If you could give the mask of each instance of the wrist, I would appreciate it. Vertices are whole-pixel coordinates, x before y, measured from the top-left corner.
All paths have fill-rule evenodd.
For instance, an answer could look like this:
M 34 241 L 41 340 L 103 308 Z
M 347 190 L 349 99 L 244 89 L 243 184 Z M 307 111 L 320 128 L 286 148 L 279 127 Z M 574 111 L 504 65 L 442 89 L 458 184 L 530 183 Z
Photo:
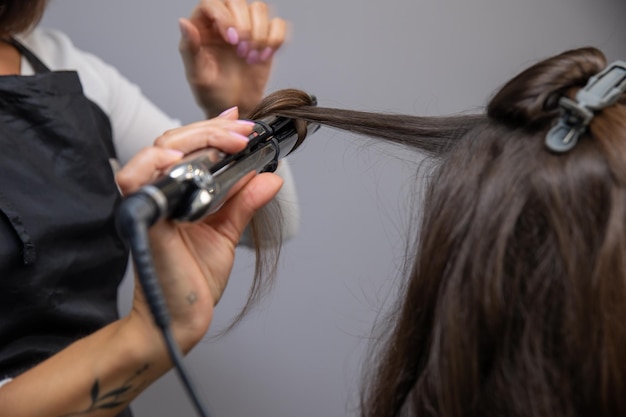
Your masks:
M 216 117 L 225 110 L 234 106 L 239 108 L 240 117 L 247 117 L 255 107 L 262 100 L 262 94 L 256 94 L 248 92 L 246 95 L 242 92 L 234 93 L 235 89 L 227 91 L 220 91 L 219 89 L 195 85 L 193 89 L 196 102 L 208 119 Z
M 153 323 L 146 324 L 144 319 L 138 314 L 132 313 L 119 321 L 118 337 L 122 340 L 126 341 L 125 346 L 125 353 L 129 360 L 136 362 L 156 363 L 165 364 L 167 361 L 167 356 L 162 336 L 158 331 L 157 327 Z
M 135 306 L 123 321 L 124 332 L 128 334 L 133 341 L 135 349 L 131 354 L 137 357 L 144 357 L 156 361 L 169 361 L 169 355 L 167 351 L 162 331 L 156 324 L 152 316 L 147 308 L 143 309 Z M 184 318 L 170 320 L 170 328 L 177 344 L 183 354 L 187 354 L 202 338 L 207 332 L 212 316 L 212 307 L 208 312 L 206 308 L 199 312 L 188 315 Z

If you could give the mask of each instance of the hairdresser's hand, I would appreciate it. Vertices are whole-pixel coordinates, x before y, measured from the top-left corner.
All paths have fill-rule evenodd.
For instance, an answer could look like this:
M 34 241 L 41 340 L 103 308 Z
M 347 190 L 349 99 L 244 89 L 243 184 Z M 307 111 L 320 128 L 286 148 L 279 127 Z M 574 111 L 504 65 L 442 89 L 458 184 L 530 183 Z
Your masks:
M 282 179 L 276 175 L 267 173 L 254 176 L 228 200 L 218 212 L 197 223 L 180 223 L 162 220 L 150 229 L 151 245 L 156 268 L 172 318 L 172 328 L 181 347 L 187 352 L 204 335 L 210 323 L 213 309 L 225 289 L 234 262 L 235 248 L 245 227 L 255 212 L 271 200 L 278 192 L 282 184 Z M 239 115 L 236 108 L 217 118 L 189 125 L 167 132 L 155 142 L 155 146 L 141 151 L 117 173 L 117 181 L 124 194 L 132 193 L 177 161 L 186 153 L 208 146 L 218 148 L 227 153 L 232 153 L 242 150 L 246 144 L 245 136 L 251 132 L 252 124 L 236 120 Z M 152 318 L 137 284 L 132 312 L 145 327 L 152 327 Z
M 287 35 L 287 23 L 282 18 L 272 18 L 267 3 L 257 1 L 250 3 L 245 0 L 200 0 L 189 19 L 180 19 L 181 39 L 179 47 L 185 67 L 187 78 L 197 101 L 208 117 L 213 117 L 225 109 L 237 105 L 244 116 L 262 99 L 269 76 L 274 54 L 282 45 Z

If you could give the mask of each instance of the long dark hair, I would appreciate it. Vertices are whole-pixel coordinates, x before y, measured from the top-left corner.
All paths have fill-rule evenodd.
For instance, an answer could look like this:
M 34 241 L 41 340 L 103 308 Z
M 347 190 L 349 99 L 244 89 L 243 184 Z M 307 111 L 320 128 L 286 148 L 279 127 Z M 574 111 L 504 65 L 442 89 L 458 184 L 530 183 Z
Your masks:
M 410 267 L 397 305 L 383 325 L 389 330 L 377 345 L 363 391 L 362 415 L 368 417 L 423 416 L 616 416 L 626 412 L 626 106 L 624 97 L 616 104 L 597 113 L 578 145 L 567 154 L 552 154 L 543 143 L 547 132 L 559 116 L 558 97 L 571 96 L 607 65 L 603 54 L 592 47 L 569 51 L 537 63 L 507 83 L 490 101 L 484 114 L 435 118 L 366 113 L 313 107 L 306 103 L 305 92 L 281 90 L 264 102 L 256 115 L 278 114 L 383 139 L 425 152 L 437 163 L 428 179 L 420 231 L 408 261 Z M 293 97 L 295 106 L 272 107 L 272 103 L 289 101 Z

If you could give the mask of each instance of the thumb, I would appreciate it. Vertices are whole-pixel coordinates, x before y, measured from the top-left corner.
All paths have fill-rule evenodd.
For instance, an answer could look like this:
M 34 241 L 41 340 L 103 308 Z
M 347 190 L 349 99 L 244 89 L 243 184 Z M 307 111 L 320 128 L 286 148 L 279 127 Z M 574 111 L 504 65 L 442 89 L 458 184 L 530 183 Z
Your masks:
M 233 106 L 223 111 L 217 116 L 215 117 L 217 118 L 229 120 L 238 120 L 239 118 L 239 110 L 238 106 Z
M 245 228 L 257 211 L 271 201 L 276 195 L 282 186 L 284 181 L 280 176 L 272 173 L 262 173 L 254 177 L 239 190 L 233 197 L 229 199 L 219 211 L 212 216 L 209 216 L 208 221 L 219 233 L 227 237 L 234 242 L 238 242 Z
M 181 53 L 188 55 L 193 55 L 197 54 L 201 46 L 201 42 L 199 30 L 187 19 L 183 18 L 179 18 L 179 27 L 181 35 L 180 48 Z

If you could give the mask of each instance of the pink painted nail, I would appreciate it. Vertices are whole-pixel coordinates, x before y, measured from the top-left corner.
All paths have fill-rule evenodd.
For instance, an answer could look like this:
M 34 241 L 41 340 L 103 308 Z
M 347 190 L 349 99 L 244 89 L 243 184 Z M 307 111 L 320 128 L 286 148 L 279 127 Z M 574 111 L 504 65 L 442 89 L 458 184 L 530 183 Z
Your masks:
M 255 122 L 247 120 L 237 120 L 236 123 L 246 126 L 254 126 L 255 124 Z
M 270 47 L 266 47 L 262 52 L 260 56 L 260 60 L 262 61 L 266 61 L 271 58 L 274 52 L 274 50 Z
M 219 117 L 225 116 L 231 113 L 237 109 L 237 106 L 233 106 L 233 107 L 227 109 L 220 113 L 218 116 Z
M 248 41 L 242 41 L 238 44 L 236 53 L 238 57 L 244 58 L 248 54 L 250 45 Z
M 237 30 L 233 27 L 229 27 L 227 30 L 227 40 L 230 44 L 235 45 L 239 42 L 239 36 Z
M 248 54 L 246 61 L 249 64 L 255 64 L 259 62 L 259 53 L 257 50 L 253 49 Z
M 184 152 L 173 149 L 166 149 L 166 151 L 174 156 L 181 158 L 185 155 Z
M 249 142 L 249 138 L 248 137 L 243 135 L 236 132 L 229 131 L 230 134 L 234 137 L 246 142 L 246 143 Z

